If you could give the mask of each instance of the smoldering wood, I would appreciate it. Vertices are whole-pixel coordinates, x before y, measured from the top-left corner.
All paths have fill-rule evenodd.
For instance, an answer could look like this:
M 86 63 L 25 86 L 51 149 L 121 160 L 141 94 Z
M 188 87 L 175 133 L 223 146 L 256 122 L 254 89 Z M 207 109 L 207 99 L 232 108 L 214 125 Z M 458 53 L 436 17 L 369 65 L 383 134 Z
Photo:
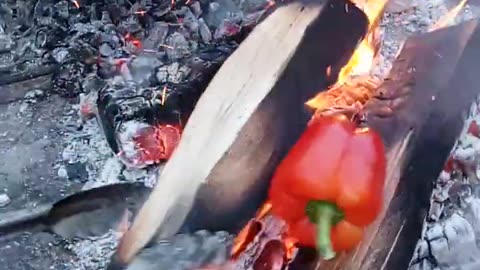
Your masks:
M 31 69 L 21 72 L 10 74 L 4 75 L 0 75 L 0 86 L 6 85 L 18 82 L 29 80 L 43 76 L 47 75 L 52 74 L 57 70 L 58 70 L 59 66 L 55 64 L 51 64 L 47 65 L 35 67 L 32 67 Z
M 161 237 L 168 237 L 180 231 L 192 231 L 198 228 L 236 232 L 253 216 L 256 210 L 265 199 L 270 177 L 280 160 L 299 137 L 311 115 L 304 103 L 335 80 L 339 70 L 347 61 L 368 27 L 368 20 L 362 12 L 348 1 L 331 0 L 321 3 L 317 0 L 310 3 L 293 2 L 277 9 L 257 27 L 223 65 L 199 101 L 185 128 L 181 142 L 164 169 L 155 189 L 141 210 L 131 229 L 123 237 L 110 269 L 117 269 L 117 263 L 130 261 L 140 249 L 144 247 L 158 229 Z M 327 78 L 327 69 L 331 69 L 334 78 Z
M 370 126 L 381 132 L 387 146 L 388 168 L 385 190 L 385 209 L 376 222 L 368 228 L 366 236 L 358 248 L 347 254 L 342 254 L 332 261 L 311 262 L 310 268 L 303 265 L 300 269 L 344 270 L 391 269 L 407 269 L 416 243 L 421 234 L 423 221 L 429 206 L 429 198 L 435 181 L 442 169 L 443 165 L 463 127 L 466 113 L 480 91 L 477 72 L 480 64 L 480 31 L 477 20 L 451 27 L 412 37 L 407 40 L 395 62 L 388 78 L 379 88 L 380 96 L 369 103 L 366 110 L 370 114 L 369 119 Z
M 79 238 L 85 238 L 103 235 L 111 229 L 115 229 L 122 220 L 127 210 L 133 217 L 137 213 L 143 203 L 151 192 L 151 188 L 146 187 L 141 183 L 123 183 L 121 184 L 114 184 L 79 192 L 69 196 L 52 204 L 45 204 L 29 209 L 24 209 L 8 212 L 0 215 L 0 238 L 3 239 L 12 237 L 19 233 L 45 231 L 54 233 L 68 239 Z
M 0 86 L 0 104 L 8 104 L 15 101 L 26 100 L 25 95 L 34 88 L 43 90 L 52 87 L 52 74 L 31 79 L 27 79 L 27 80 Z

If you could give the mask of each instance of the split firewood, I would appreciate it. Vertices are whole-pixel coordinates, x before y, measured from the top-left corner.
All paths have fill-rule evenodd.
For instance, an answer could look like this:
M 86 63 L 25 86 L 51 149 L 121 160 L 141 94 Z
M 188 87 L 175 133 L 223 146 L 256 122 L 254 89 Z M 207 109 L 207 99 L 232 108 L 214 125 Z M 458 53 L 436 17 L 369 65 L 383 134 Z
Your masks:
M 429 200 L 434 181 L 442 170 L 443 165 L 463 127 L 466 113 L 480 91 L 475 74 L 479 68 L 480 56 L 477 52 L 480 42 L 480 34 L 479 21 L 474 20 L 455 26 L 416 36 L 407 40 L 395 62 L 388 78 L 378 89 L 379 96 L 367 103 L 366 111 L 369 125 L 381 133 L 388 149 L 387 153 L 388 163 L 384 203 L 384 211 L 375 223 L 369 227 L 363 242 L 353 251 L 347 254 L 343 254 L 332 261 L 311 262 L 311 267 L 304 266 L 300 269 L 353 269 L 357 270 L 378 269 L 407 269 L 416 243 L 422 231 L 422 223 L 429 206 Z
M 199 101 L 185 128 L 180 144 L 165 167 L 153 192 L 139 213 L 131 228 L 123 238 L 110 269 L 116 269 L 116 265 L 129 263 L 137 252 L 144 247 L 157 232 L 162 237 L 168 237 L 178 233 L 181 226 L 187 230 L 205 229 L 238 232 L 254 214 L 256 210 L 265 199 L 270 177 L 281 159 L 300 136 L 311 116 L 304 103 L 335 80 L 340 69 L 350 57 L 355 47 L 368 28 L 368 20 L 363 12 L 349 1 L 330 0 L 323 3 L 313 1 L 308 3 L 294 2 L 277 9 L 257 27 L 223 65 Z

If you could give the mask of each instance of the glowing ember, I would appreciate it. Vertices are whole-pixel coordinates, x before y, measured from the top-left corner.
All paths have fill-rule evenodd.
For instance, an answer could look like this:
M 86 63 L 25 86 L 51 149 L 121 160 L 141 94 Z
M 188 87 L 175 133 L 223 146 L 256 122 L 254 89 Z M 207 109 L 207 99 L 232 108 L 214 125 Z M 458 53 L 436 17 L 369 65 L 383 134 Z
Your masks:
M 141 48 L 142 46 L 142 45 L 141 41 L 132 36 L 131 34 L 127 33 L 124 37 L 125 41 L 132 43 L 136 48 Z
M 167 160 L 172 154 L 179 142 L 181 134 L 179 128 L 171 125 L 159 125 L 154 127 L 152 126 L 146 127 L 139 130 L 133 139 L 137 153 L 136 163 L 145 164 L 150 164 L 157 163 L 163 160 Z
M 297 251 L 296 242 L 297 242 L 296 240 L 292 238 L 287 237 L 283 239 L 283 242 L 286 249 L 286 256 L 288 260 L 289 260 L 293 259 Z
M 140 10 L 133 12 L 138 15 L 144 16 L 146 13 L 147 12 L 143 10 Z
M 93 91 L 88 94 L 83 94 L 83 93 L 79 95 L 79 115 L 82 121 L 88 120 L 93 118 L 96 116 L 97 112 L 97 108 L 96 103 L 98 96 L 96 92 Z
M 165 44 L 161 44 L 158 46 L 163 47 L 169 49 L 175 49 L 173 47 Z
M 166 98 L 166 94 L 167 88 L 165 85 L 162 91 L 161 105 L 163 106 L 165 104 Z
M 234 241 L 231 253 L 231 258 L 236 258 L 245 250 L 247 246 L 253 239 L 258 233 L 261 229 L 259 223 L 255 221 L 262 219 L 270 212 L 272 206 L 270 202 L 268 202 L 263 204 L 263 205 L 257 212 L 255 218 L 250 221 L 240 232 L 236 237 Z
M 78 1 L 76 0 L 72 0 L 73 5 L 78 9 L 80 8 L 80 5 Z
M 267 0 L 268 3 L 267 8 L 271 8 L 272 7 L 276 4 L 274 0 Z
M 234 259 L 239 258 L 237 257 L 241 255 L 241 253 L 245 251 L 247 247 L 254 239 L 260 231 L 262 225 L 255 219 L 249 222 L 240 232 L 236 237 L 234 240 L 232 249 L 231 254 L 231 258 Z
M 337 111 L 355 113 L 362 109 L 366 102 L 374 96 L 377 88 L 380 83 L 380 80 L 374 77 L 368 76 L 358 76 L 356 77 L 350 78 L 341 84 L 335 84 L 327 91 L 322 92 L 312 99 L 307 102 L 306 105 L 316 109 L 317 114 L 321 114 L 324 115 L 329 112 L 336 113 Z

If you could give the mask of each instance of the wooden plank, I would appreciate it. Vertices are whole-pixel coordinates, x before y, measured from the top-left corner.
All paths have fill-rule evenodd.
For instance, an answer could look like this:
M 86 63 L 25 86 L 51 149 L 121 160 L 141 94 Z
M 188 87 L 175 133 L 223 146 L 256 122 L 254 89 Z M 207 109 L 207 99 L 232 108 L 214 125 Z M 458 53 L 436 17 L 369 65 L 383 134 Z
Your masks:
M 295 2 L 279 8 L 257 27 L 223 65 L 199 101 L 187 124 L 180 144 L 165 168 L 154 191 L 141 210 L 131 229 L 124 235 L 110 269 L 115 269 L 117 263 L 129 262 L 160 228 L 159 235 L 165 237 L 175 234 L 183 224 L 187 224 L 189 229 L 204 228 L 212 230 L 222 230 L 237 231 L 248 221 L 265 198 L 270 177 L 276 166 L 301 133 L 312 115 L 303 104 L 321 89 L 325 89 L 335 78 L 339 70 L 350 57 L 356 45 L 365 33 L 368 26 L 367 16 L 347 0 L 331 0 L 327 1 Z M 327 68 L 335 75 L 332 79 L 327 77 Z

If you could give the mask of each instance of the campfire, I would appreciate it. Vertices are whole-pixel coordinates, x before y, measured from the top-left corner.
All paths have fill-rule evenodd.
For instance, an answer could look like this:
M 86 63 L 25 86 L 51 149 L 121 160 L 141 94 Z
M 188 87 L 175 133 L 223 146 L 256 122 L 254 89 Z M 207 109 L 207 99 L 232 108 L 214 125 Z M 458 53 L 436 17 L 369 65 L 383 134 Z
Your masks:
M 9 33 L 24 46 L 19 49 L 13 38 L 4 47 L 14 61 L 0 71 L 0 85 L 12 84 L 30 78 L 50 76 L 54 93 L 66 98 L 79 99 L 79 130 L 87 122 L 95 119 L 115 156 L 129 169 L 149 169 L 160 164 L 164 166 L 152 190 L 136 189 L 139 199 L 133 206 L 119 198 L 128 194 L 128 185 L 118 189 L 115 185 L 79 194 L 44 209 L 33 217 L 23 215 L 4 220 L 0 227 L 9 232 L 20 228 L 17 224 L 40 222 L 51 231 L 65 237 L 84 237 L 84 230 L 97 231 L 90 228 L 69 227 L 65 219 L 81 220 L 86 211 L 115 208 L 115 221 L 97 230 L 104 232 L 107 227 L 115 227 L 124 232 L 108 269 L 150 269 L 164 263 L 161 258 L 175 258 L 180 269 L 389 269 L 395 266 L 407 268 L 422 229 L 421 225 L 430 203 L 422 200 L 432 192 L 432 182 L 439 174 L 463 126 L 463 114 L 478 94 L 473 75 L 479 58 L 475 52 L 479 41 L 478 21 L 474 20 L 455 26 L 447 27 L 468 1 L 462 0 L 427 32 L 409 38 L 401 48 L 387 79 L 372 75 L 380 50 L 382 40 L 380 26 L 388 0 L 331 0 L 320 3 L 267 1 L 240 9 L 198 1 L 99 1 L 75 0 L 52 3 L 46 1 L 0 6 L 9 11 L 5 26 L 0 25 L 0 34 Z M 364 227 L 354 246 L 338 252 L 328 260 L 319 259 L 314 245 L 307 245 L 294 232 L 293 226 L 275 210 L 280 201 L 272 198 L 272 187 L 284 160 L 309 128 L 323 121 L 340 118 L 352 125 L 353 133 L 375 132 L 382 144 L 381 166 L 374 165 L 382 179 L 380 204 L 374 220 Z M 102 198 L 108 191 L 117 193 L 114 203 Z
M 306 100 L 306 104 L 315 110 L 313 119 L 325 117 L 325 115 L 343 113 L 352 117 L 360 116 L 383 135 L 387 150 L 388 162 L 384 202 L 388 203 L 380 215 L 380 221 L 389 223 L 392 218 L 391 213 L 399 200 L 405 200 L 405 195 L 399 196 L 396 192 L 407 180 L 400 181 L 404 176 L 401 172 L 407 165 L 418 161 L 418 149 L 422 149 L 417 144 L 426 140 L 423 136 L 430 137 L 429 132 L 423 129 L 430 113 L 435 114 L 436 109 L 416 104 L 423 101 L 428 102 L 439 99 L 440 89 L 430 90 L 432 94 L 427 98 L 423 87 L 415 91 L 415 87 L 400 86 L 404 83 L 409 83 L 407 79 L 393 78 L 382 83 L 369 75 L 378 50 L 378 25 L 386 2 L 377 1 L 363 6 L 354 2 L 351 7 L 346 2 L 345 13 L 351 15 L 353 9 L 361 10 L 366 19 L 365 25 L 366 31 L 345 65 L 336 62 L 324 66 L 325 73 L 321 75 L 328 79 L 337 78 L 333 81 L 327 81 L 330 85 L 313 98 Z M 152 232 L 161 225 L 161 235 L 167 236 L 175 232 L 185 217 L 187 222 L 191 222 L 191 216 L 187 214 L 193 204 L 192 214 L 196 217 L 212 218 L 217 216 L 205 210 L 206 201 L 223 201 L 218 198 L 207 197 L 209 186 L 217 186 L 216 179 L 229 178 L 222 173 L 233 158 L 228 157 L 245 155 L 245 149 L 240 149 L 238 145 L 244 145 L 243 136 L 250 136 L 257 138 L 263 135 L 251 130 L 250 125 L 257 127 L 267 124 L 256 114 L 262 114 L 264 110 L 272 110 L 270 104 L 282 104 L 283 86 L 277 86 L 277 82 L 295 87 L 280 76 L 275 78 L 275 84 L 269 88 L 269 94 L 253 102 L 259 106 L 248 114 L 248 105 L 243 109 L 249 118 L 245 118 L 244 126 L 235 124 L 230 128 L 239 128 L 233 138 L 233 144 L 226 143 L 218 159 L 202 164 L 210 169 L 203 168 L 198 171 L 200 180 L 194 180 L 193 175 L 184 181 L 179 180 L 182 174 L 176 168 L 181 168 L 180 161 L 189 159 L 199 148 L 192 145 L 192 140 L 182 140 L 176 153 L 170 161 L 161 177 L 165 184 L 160 183 L 144 206 L 132 227 L 121 242 L 118 257 L 120 261 L 129 261 L 137 248 L 142 245 Z M 289 237 L 289 230 L 285 223 L 270 213 L 271 202 L 267 202 L 256 216 L 240 232 L 235 240 L 231 257 L 235 266 L 222 266 L 228 269 L 238 267 L 253 267 L 253 269 L 282 269 L 289 266 L 297 254 L 296 240 Z M 375 267 L 367 259 L 370 244 L 385 240 L 386 236 L 379 234 L 378 230 L 390 230 L 382 227 L 381 223 L 376 222 L 367 232 L 362 243 L 351 260 L 344 256 L 339 259 L 339 263 L 347 267 L 371 269 Z M 225 63 L 200 100 L 194 112 L 208 111 L 206 106 L 216 106 L 213 95 L 220 95 L 220 87 L 225 86 L 224 81 L 234 69 Z M 263 187 L 252 182 L 267 175 L 237 172 L 236 176 L 253 180 L 245 180 L 250 189 L 240 192 L 249 192 L 251 200 L 256 199 L 253 193 Z M 176 198 L 169 199 L 164 207 L 152 217 L 154 205 L 159 205 L 164 197 L 175 189 Z M 231 63 L 236 63 L 236 68 L 241 69 L 240 57 L 244 52 L 241 46 L 230 58 Z M 263 39 L 257 37 L 254 31 L 242 46 L 246 48 Z M 237 90 L 241 93 L 243 87 L 254 88 L 261 87 L 255 83 L 250 83 L 248 79 L 237 79 L 245 84 Z M 241 164 L 239 168 L 265 170 L 268 165 L 259 165 Z M 275 15 L 282 14 L 280 9 L 257 29 L 267 28 L 268 22 L 275 22 Z M 292 143 L 287 141 L 279 141 L 272 147 L 277 150 Z M 295 48 L 297 54 L 302 54 L 309 47 L 300 43 Z M 295 55 L 293 58 L 285 60 L 286 67 L 283 72 L 289 72 L 288 65 L 295 65 Z M 185 135 L 194 131 L 198 134 L 204 134 L 201 128 L 193 127 L 189 130 L 185 130 Z M 275 128 L 266 127 L 263 129 L 285 132 L 278 123 L 274 123 Z M 308 25 L 312 28 L 305 28 L 304 40 L 309 40 L 308 35 L 314 26 Z M 229 96 L 225 95 L 220 98 L 231 103 L 231 107 L 238 106 L 236 102 L 228 100 Z M 223 195 L 230 194 L 220 187 L 211 188 Z M 221 124 L 207 123 L 210 129 L 222 128 Z M 418 63 L 409 62 L 409 69 L 415 69 Z M 264 153 L 272 150 L 267 147 L 259 146 Z M 194 186 L 185 192 L 179 186 Z M 163 212 L 170 208 L 178 208 L 172 213 Z M 243 103 L 251 101 L 238 94 Z M 294 124 L 287 116 L 281 120 Z M 464 2 L 451 11 L 455 14 Z M 321 16 L 329 17 L 327 8 Z M 163 223 L 167 216 L 174 221 Z M 449 145 L 458 134 L 451 135 Z M 205 139 L 203 144 L 209 145 L 211 139 Z M 223 217 L 231 215 L 226 209 Z M 418 118 L 414 121 L 410 118 L 412 114 Z M 406 72 L 415 76 L 415 72 L 409 70 Z M 388 256 L 382 264 L 390 262 Z M 398 72 L 394 66 L 393 77 Z M 236 221 L 241 220 L 237 211 Z M 221 226 L 231 229 L 227 223 Z M 201 189 L 203 182 L 206 186 L 205 190 Z M 312 84 L 301 82 L 312 88 Z M 399 64 L 399 70 L 406 67 Z M 393 129 L 393 123 L 400 126 Z M 218 113 L 215 107 L 211 112 Z M 473 91 L 469 98 L 475 97 Z M 406 49 L 407 57 L 411 53 Z M 228 136 L 224 130 L 222 136 Z M 418 146 L 412 150 L 412 144 Z M 269 80 L 269 73 L 264 80 Z M 402 231 L 404 225 L 398 227 Z M 469 103 L 465 100 L 463 106 Z M 242 60 L 246 62 L 246 55 Z M 420 129 L 413 133 L 414 129 Z M 254 154 L 248 156 L 254 158 Z M 321 86 L 324 82 L 316 85 Z M 404 60 L 399 57 L 400 62 Z M 212 96 L 208 95 L 209 90 Z

